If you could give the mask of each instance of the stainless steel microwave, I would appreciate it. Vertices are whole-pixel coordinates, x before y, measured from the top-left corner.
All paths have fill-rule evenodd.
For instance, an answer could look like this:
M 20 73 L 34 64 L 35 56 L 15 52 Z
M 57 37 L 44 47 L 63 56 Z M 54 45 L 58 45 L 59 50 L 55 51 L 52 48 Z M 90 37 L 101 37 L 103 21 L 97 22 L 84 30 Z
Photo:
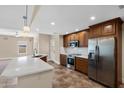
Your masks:
M 75 41 L 70 41 L 69 44 L 70 47 L 79 47 L 79 41 L 77 40 Z

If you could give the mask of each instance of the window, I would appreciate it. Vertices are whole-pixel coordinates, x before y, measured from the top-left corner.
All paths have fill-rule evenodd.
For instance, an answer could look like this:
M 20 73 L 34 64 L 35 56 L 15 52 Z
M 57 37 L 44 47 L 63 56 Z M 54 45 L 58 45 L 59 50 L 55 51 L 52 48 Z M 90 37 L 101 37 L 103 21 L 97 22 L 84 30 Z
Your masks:
M 18 48 L 17 52 L 18 50 L 18 56 L 26 56 L 27 54 L 27 42 L 25 41 L 18 41 L 17 46 Z
M 19 53 L 26 53 L 26 45 L 19 45 Z

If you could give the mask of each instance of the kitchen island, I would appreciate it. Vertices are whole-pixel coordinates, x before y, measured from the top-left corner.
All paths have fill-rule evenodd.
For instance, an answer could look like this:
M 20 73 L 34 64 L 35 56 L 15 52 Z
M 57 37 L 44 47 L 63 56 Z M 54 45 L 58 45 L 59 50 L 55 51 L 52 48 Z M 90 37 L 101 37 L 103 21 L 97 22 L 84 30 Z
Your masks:
M 54 68 L 50 65 L 42 60 L 38 58 L 33 58 L 30 56 L 23 56 L 25 57 L 20 57 L 14 58 L 10 60 L 8 60 L 9 62 L 8 64 L 1 75 L 1 76 L 13 79 L 16 79 L 16 86 L 14 87 L 25 88 L 38 88 L 42 87 L 40 88 L 47 87 L 45 88 L 52 87 L 53 70 Z

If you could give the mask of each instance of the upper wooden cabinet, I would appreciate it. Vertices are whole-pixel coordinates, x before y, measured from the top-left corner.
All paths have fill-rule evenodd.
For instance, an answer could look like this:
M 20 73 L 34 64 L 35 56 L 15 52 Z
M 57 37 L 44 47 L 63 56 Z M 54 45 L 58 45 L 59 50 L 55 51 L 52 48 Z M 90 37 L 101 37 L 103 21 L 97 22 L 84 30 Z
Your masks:
M 74 34 L 70 34 L 70 39 L 71 41 L 76 40 L 78 40 L 78 36 L 77 33 L 72 33 Z
M 86 29 L 88 30 L 84 30 L 79 32 L 71 33 L 73 34 L 64 35 L 64 47 L 68 47 L 70 41 L 78 40 L 79 42 L 79 47 L 87 47 L 88 45 L 88 31 L 90 30 Z
M 102 35 L 112 35 L 116 34 L 115 29 L 115 21 L 108 21 L 110 22 L 106 22 L 102 24 Z
M 101 35 L 101 31 L 102 29 L 101 25 L 93 25 L 95 26 L 90 26 L 89 38 L 92 38 L 97 37 Z
M 76 34 L 78 34 L 79 46 L 80 47 L 88 47 L 88 29 L 87 31 L 83 31 Z
M 116 29 L 118 28 L 118 25 L 120 22 L 121 21 L 120 18 L 114 18 L 116 19 L 109 20 L 95 25 L 91 26 L 90 27 L 89 38 L 93 38 L 105 36 L 116 35 L 117 33 Z
M 68 47 L 70 40 L 70 35 L 64 35 L 64 39 L 63 37 L 64 41 L 64 47 Z

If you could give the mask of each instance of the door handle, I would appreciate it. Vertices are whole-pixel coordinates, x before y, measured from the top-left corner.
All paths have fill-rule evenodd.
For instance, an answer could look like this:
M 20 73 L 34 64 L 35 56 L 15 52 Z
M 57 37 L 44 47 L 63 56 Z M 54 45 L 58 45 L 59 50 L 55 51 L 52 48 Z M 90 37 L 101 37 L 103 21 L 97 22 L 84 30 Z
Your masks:
M 96 45 L 95 50 L 95 59 L 97 64 L 98 60 L 98 56 L 99 54 L 98 47 L 99 49 L 98 45 Z
M 99 62 L 99 45 L 97 48 L 97 62 Z

